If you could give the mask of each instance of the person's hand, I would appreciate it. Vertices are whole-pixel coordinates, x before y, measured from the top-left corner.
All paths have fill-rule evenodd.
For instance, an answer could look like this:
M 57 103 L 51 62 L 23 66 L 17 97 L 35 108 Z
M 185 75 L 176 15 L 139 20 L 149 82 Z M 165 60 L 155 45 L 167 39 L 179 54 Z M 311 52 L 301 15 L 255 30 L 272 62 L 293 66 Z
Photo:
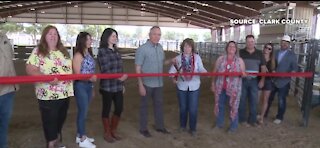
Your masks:
M 125 74 L 118 80 L 123 81 L 124 81 L 129 77 L 127 76 L 129 75 Z
M 54 80 L 49 82 L 49 84 L 53 85 L 57 85 L 59 82 L 57 78 L 54 78 Z
M 260 82 L 259 80 L 258 86 L 260 89 L 263 88 L 264 84 L 265 83 L 261 80 Z
M 139 92 L 141 96 L 146 96 L 146 92 L 145 88 L 141 83 L 139 86 Z
M 174 78 L 173 77 L 172 82 L 175 84 L 177 84 L 177 80 Z
M 96 74 L 95 76 L 94 74 L 89 80 L 92 82 L 96 82 L 97 78 Z
M 243 78 L 248 76 L 249 75 L 245 72 L 242 72 L 242 75 L 241 75 Z

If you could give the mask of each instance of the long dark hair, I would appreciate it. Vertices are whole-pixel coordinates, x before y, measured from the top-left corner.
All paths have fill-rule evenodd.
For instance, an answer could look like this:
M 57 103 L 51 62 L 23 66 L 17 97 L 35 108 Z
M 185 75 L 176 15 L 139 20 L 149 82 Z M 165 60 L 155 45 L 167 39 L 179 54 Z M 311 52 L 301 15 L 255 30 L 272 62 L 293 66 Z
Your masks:
M 118 35 L 117 31 L 111 28 L 106 28 L 103 32 L 100 40 L 100 44 L 99 48 L 109 48 L 109 42 L 108 44 L 109 39 L 113 32 L 115 32 L 117 36 L 118 39 Z M 117 49 L 117 47 L 115 43 L 113 46 L 113 47 L 116 51 Z
M 59 33 L 56 27 L 51 25 L 49 25 L 43 29 L 42 34 L 40 39 L 40 43 L 37 45 L 38 49 L 38 54 L 44 56 L 42 57 L 46 57 L 49 53 L 48 44 L 46 40 L 46 36 L 49 32 L 51 29 L 55 29 L 55 30 L 57 33 L 58 37 L 58 41 L 56 46 L 57 50 L 58 50 L 63 53 L 63 54 L 66 58 L 70 58 L 69 52 L 67 50 L 64 46 L 61 41 L 61 38 Z
M 89 33 L 85 32 L 80 32 L 77 37 L 75 49 L 74 52 L 75 50 L 74 54 L 78 52 L 84 57 L 85 52 L 85 48 L 87 48 L 86 45 L 87 40 L 87 36 L 88 36 L 92 37 L 91 36 Z M 92 50 L 91 46 L 89 49 L 88 47 L 88 51 L 91 56 L 93 56 Z
M 265 49 L 268 45 L 271 46 L 272 49 L 270 54 L 269 57 L 270 61 L 271 59 L 271 66 L 272 70 L 274 70 L 276 65 L 275 61 L 276 63 L 274 53 L 274 47 L 272 43 L 268 43 L 264 45 L 264 47 Z

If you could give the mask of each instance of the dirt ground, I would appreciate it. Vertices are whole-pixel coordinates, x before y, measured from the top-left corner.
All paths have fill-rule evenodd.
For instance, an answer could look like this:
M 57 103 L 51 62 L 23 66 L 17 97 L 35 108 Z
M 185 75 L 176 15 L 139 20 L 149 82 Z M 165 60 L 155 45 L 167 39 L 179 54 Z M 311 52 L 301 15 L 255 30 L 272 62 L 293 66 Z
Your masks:
M 199 99 L 198 122 L 197 126 L 198 134 L 196 137 L 192 137 L 187 133 L 179 133 L 177 130 L 179 126 L 179 113 L 175 87 L 168 78 L 165 78 L 164 89 L 164 108 L 165 126 L 172 133 L 169 135 L 164 135 L 156 132 L 153 128 L 154 123 L 152 101 L 149 101 L 149 129 L 153 137 L 151 138 L 145 138 L 139 134 L 139 107 L 140 99 L 136 85 L 138 80 L 129 78 L 126 83 L 126 92 L 124 96 L 124 109 L 119 127 L 119 132 L 123 139 L 112 144 L 105 142 L 102 136 L 103 130 L 101 119 L 102 102 L 101 96 L 98 92 L 98 83 L 96 83 L 96 96 L 90 105 L 87 122 L 86 130 L 89 136 L 95 138 L 95 143 L 98 148 L 151 148 L 205 148 L 209 147 L 220 148 L 238 147 L 242 148 L 313 148 L 320 147 L 320 107 L 313 109 L 310 116 L 309 125 L 307 128 L 299 126 L 302 116 L 296 99 L 292 97 L 288 98 L 288 104 L 284 122 L 280 125 L 276 125 L 272 123 L 273 117 L 276 112 L 277 101 L 275 101 L 271 109 L 270 118 L 266 119 L 266 125 L 259 128 L 255 127 L 247 127 L 239 126 L 237 133 L 229 134 L 225 131 L 212 131 L 215 120 L 213 113 L 213 107 L 214 99 L 213 94 L 210 90 L 210 78 L 202 78 L 201 90 Z M 16 94 L 14 106 L 9 132 L 9 148 L 45 148 L 45 141 L 37 102 L 35 97 L 33 84 L 22 84 L 19 92 Z M 67 118 L 63 130 L 63 143 L 70 148 L 78 148 L 77 144 L 75 144 L 76 126 L 76 119 L 77 111 L 75 99 L 73 97 L 71 100 Z M 125 71 L 129 73 L 134 72 L 134 59 L 124 60 Z M 17 61 L 15 62 L 18 75 L 25 75 L 25 68 L 24 61 Z M 174 57 L 176 53 L 166 53 L 167 58 Z M 205 63 L 206 70 L 211 70 L 211 64 Z M 165 71 L 168 71 L 169 67 L 165 66 Z M 225 121 L 229 122 L 228 117 Z

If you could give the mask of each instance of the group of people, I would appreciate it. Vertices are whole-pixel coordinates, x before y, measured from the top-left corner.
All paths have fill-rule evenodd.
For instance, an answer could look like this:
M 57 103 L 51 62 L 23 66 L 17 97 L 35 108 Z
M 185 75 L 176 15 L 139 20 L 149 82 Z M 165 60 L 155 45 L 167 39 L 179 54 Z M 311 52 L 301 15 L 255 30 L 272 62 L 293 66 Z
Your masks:
M 278 112 L 274 121 L 275 124 L 279 124 L 283 121 L 286 108 L 286 99 L 289 93 L 291 77 L 269 77 L 253 75 L 255 73 L 262 73 L 285 72 L 289 73 L 298 71 L 297 59 L 293 51 L 290 50 L 290 37 L 286 35 L 283 36 L 280 45 L 282 49 L 275 50 L 272 43 L 265 44 L 263 50 L 256 50 L 254 36 L 252 35 L 246 35 L 246 47 L 238 51 L 236 42 L 230 41 L 226 46 L 226 54 L 219 57 L 215 63 L 213 72 L 222 72 L 227 74 L 230 72 L 237 72 L 241 73 L 241 76 L 222 76 L 214 77 L 212 82 L 211 89 L 215 94 L 215 104 L 214 111 L 217 118 L 215 129 L 219 129 L 223 128 L 224 118 L 225 103 L 229 103 L 230 111 L 229 115 L 231 120 L 228 132 L 234 132 L 238 127 L 238 123 L 247 126 L 245 127 L 263 125 L 265 116 L 267 117 L 276 93 L 278 93 Z M 260 113 L 257 113 L 258 103 L 259 89 L 261 90 L 260 101 L 262 105 Z M 247 101 L 249 105 L 249 113 L 247 113 Z M 250 73 L 254 73 L 251 75 L 247 75 Z
M 95 73 L 97 64 L 101 73 L 107 74 L 124 72 L 122 59 L 117 47 L 118 37 L 117 31 L 111 28 L 105 29 L 100 39 L 100 43 L 96 65 L 91 46 L 92 42 L 91 35 L 85 31 L 78 34 L 72 60 L 67 50 L 63 45 L 58 31 L 56 27 L 49 25 L 43 30 L 40 41 L 29 57 L 26 63 L 26 73 L 31 76 L 65 74 L 93 74 L 91 78 L 72 81 L 55 79 L 50 82 L 35 83 L 35 92 L 39 106 L 44 134 L 48 148 L 65 147 L 62 143 L 62 131 L 69 107 L 70 97 L 75 96 L 78 110 L 77 115 L 77 130 L 75 142 L 81 147 L 95 148 L 94 139 L 86 134 L 86 119 L 90 103 L 94 97 L 94 84 L 97 80 Z M 260 77 L 249 75 L 247 73 L 284 72 L 290 72 L 297 71 L 297 61 L 293 52 L 289 49 L 290 37 L 286 36 L 282 38 L 280 50 L 274 51 L 272 43 L 267 43 L 262 51 L 255 48 L 254 36 L 248 35 L 246 39 L 246 48 L 238 51 L 237 43 L 233 41 L 228 42 L 225 49 L 226 53 L 217 59 L 213 67 L 213 72 L 221 72 L 227 75 L 213 77 L 211 88 L 215 95 L 214 111 L 216 118 L 216 129 L 224 128 L 224 118 L 225 102 L 230 106 L 230 114 L 231 124 L 228 132 L 236 131 L 239 122 L 248 125 L 262 124 L 264 119 L 267 115 L 276 92 L 278 92 L 279 104 L 278 113 L 274 122 L 278 124 L 283 120 L 286 107 L 286 99 L 290 86 L 290 78 L 282 78 Z M 172 59 L 166 60 L 164 50 L 159 43 L 161 36 L 161 30 L 159 26 L 154 26 L 150 29 L 148 41 L 136 50 L 135 59 L 135 70 L 137 74 L 148 73 L 163 73 L 164 65 L 171 63 L 169 73 L 206 73 L 207 71 L 203 64 L 201 57 L 197 54 L 194 41 L 188 38 L 183 41 L 180 47 L 181 53 Z M 122 138 L 117 134 L 117 130 L 123 109 L 123 95 L 125 91 L 124 83 L 129 76 L 125 73 L 118 79 L 100 79 L 99 91 L 102 97 L 102 111 L 101 118 L 104 129 L 103 137 L 106 141 L 111 143 Z M 154 108 L 155 131 L 165 134 L 170 134 L 164 123 L 163 98 L 163 77 L 138 77 L 138 90 L 141 97 L 139 115 L 139 133 L 145 137 L 153 137 L 148 129 L 148 100 L 152 99 Z M 189 131 L 192 136 L 196 135 L 198 105 L 200 90 L 200 75 L 180 75 L 172 76 L 172 82 L 176 85 L 176 89 L 179 106 L 180 128 L 181 132 Z M 14 94 L 19 89 L 19 85 L 0 85 L 0 147 L 7 147 L 7 130 L 11 114 Z M 1 34 L 1 42 L 7 49 L 1 48 L 0 69 L 0 76 L 16 76 L 13 61 L 13 51 L 9 40 Z M 261 99 L 263 103 L 259 117 L 257 112 L 258 96 L 259 87 L 262 91 Z M 249 117 L 246 117 L 246 101 L 250 104 Z M 227 73 L 240 72 L 242 76 L 232 76 Z M 110 118 L 111 103 L 114 103 L 114 112 Z M 186 129 L 189 121 L 189 130 Z

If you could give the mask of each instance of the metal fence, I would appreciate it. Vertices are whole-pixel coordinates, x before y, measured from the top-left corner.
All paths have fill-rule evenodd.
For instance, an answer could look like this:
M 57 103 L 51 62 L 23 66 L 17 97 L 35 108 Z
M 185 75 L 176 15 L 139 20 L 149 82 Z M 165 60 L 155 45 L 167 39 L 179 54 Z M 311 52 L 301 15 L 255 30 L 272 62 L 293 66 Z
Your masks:
M 303 125 L 306 126 L 308 125 L 309 113 L 311 109 L 315 107 L 320 105 L 320 45 L 320 40 L 312 40 L 308 42 L 295 42 L 291 44 L 291 50 L 294 51 L 297 57 L 299 68 L 299 72 L 314 72 L 314 77 L 311 78 L 297 77 L 292 78 L 290 89 L 290 94 L 296 98 L 302 113 L 303 121 Z M 197 43 L 197 50 L 202 59 L 208 61 L 206 62 L 214 63 L 217 58 L 221 55 L 225 53 L 225 48 L 227 43 L 210 43 Z M 264 43 L 259 43 L 261 44 L 256 44 L 256 48 L 259 50 L 263 49 Z M 245 47 L 245 43 L 238 43 L 237 46 L 239 50 Z M 280 44 L 274 44 L 274 49 L 280 49 Z

